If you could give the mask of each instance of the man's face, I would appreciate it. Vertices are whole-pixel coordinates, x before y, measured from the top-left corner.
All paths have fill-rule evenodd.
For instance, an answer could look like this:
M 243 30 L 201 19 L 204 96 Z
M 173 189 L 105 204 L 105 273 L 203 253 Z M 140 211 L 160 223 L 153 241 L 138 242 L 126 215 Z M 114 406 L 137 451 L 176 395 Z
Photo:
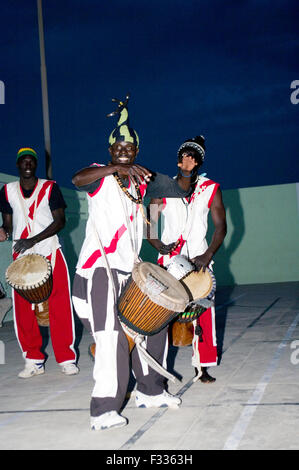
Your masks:
M 111 156 L 111 160 L 113 164 L 132 164 L 134 161 L 137 155 L 139 150 L 133 143 L 124 141 L 118 141 L 120 142 L 116 142 L 111 146 L 109 147 L 109 151 Z
M 34 177 L 35 175 L 36 170 L 37 166 L 37 161 L 33 156 L 27 155 L 23 155 L 25 156 L 20 157 L 17 162 L 17 168 L 18 166 L 20 176 L 25 179 Z

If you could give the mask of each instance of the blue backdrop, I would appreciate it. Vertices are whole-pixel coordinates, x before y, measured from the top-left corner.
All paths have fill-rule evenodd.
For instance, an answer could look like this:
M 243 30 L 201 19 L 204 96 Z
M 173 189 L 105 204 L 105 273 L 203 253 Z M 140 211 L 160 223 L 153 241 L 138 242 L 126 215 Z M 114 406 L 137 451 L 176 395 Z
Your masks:
M 105 116 L 116 108 L 111 97 L 123 98 L 128 91 L 131 95 L 129 110 L 131 124 L 139 133 L 141 145 L 138 161 L 148 167 L 171 175 L 176 173 L 176 150 L 183 140 L 197 134 L 205 134 L 207 145 L 206 161 L 202 169 L 224 189 L 286 183 L 298 181 L 298 131 L 299 93 L 291 89 L 292 82 L 299 80 L 298 61 L 298 0 L 150 0 L 44 0 L 43 5 L 53 167 L 53 176 L 61 186 L 72 187 L 71 176 L 77 170 L 95 161 L 105 163 L 108 159 L 108 136 L 115 125 L 115 120 Z M 5 103 L 0 105 L 0 144 L 1 172 L 16 174 L 15 159 L 17 148 L 24 146 L 33 146 L 40 154 L 39 176 L 45 176 L 37 7 L 35 0 L 12 0 L 1 3 L 1 42 L 0 79 L 5 86 Z

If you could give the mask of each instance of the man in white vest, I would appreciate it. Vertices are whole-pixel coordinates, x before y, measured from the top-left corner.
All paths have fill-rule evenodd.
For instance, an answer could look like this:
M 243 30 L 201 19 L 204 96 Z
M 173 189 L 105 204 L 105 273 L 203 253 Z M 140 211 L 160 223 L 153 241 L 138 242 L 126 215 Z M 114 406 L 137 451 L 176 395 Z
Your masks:
M 74 348 L 75 333 L 68 268 L 62 252 L 57 233 L 65 226 L 65 209 L 66 205 L 58 185 L 54 181 L 37 178 L 36 173 L 38 157 L 34 149 L 28 147 L 19 149 L 17 155 L 17 166 L 20 176 L 18 181 L 5 184 L 0 193 L 0 211 L 2 212 L 3 224 L 0 230 L 0 242 L 4 242 L 12 236 L 13 261 L 19 259 L 21 255 L 34 253 L 42 255 L 52 262 L 53 288 L 48 300 L 49 316 L 49 325 L 53 349 L 57 363 L 61 366 L 61 372 L 67 375 L 76 375 L 79 371 L 76 362 L 76 354 Z M 34 305 L 27 301 L 13 289 L 12 295 L 13 303 L 15 332 L 25 361 L 25 368 L 18 376 L 23 379 L 45 374 L 45 355 L 42 351 L 42 337 L 35 313 Z
M 170 198 L 152 198 L 149 206 L 150 216 L 152 224 L 157 223 L 162 214 L 162 229 L 161 240 L 151 234 L 158 234 L 153 225 L 148 239 L 152 246 L 159 252 L 158 263 L 167 268 L 176 255 L 182 255 L 193 263 L 197 270 L 211 268 L 213 263 L 213 257 L 222 244 L 226 234 L 226 216 L 219 184 L 202 175 L 197 175 L 205 157 L 205 140 L 203 136 L 196 136 L 185 141 L 178 149 L 178 161 L 181 162 L 183 158 L 192 157 L 196 160 L 196 166 L 191 174 L 179 169 L 178 175 L 191 180 L 191 191 L 188 197 L 174 199 Z M 192 364 L 198 371 L 197 379 L 204 383 L 211 383 L 216 380 L 206 371 L 208 367 L 217 365 L 217 353 L 215 311 L 213 302 L 194 323 Z M 205 240 L 208 228 L 208 215 L 211 211 L 214 230 L 210 244 Z
M 118 125 L 111 134 L 109 140 L 109 151 L 111 160 L 108 164 L 94 164 L 77 172 L 72 180 L 78 189 L 86 191 L 89 211 L 85 237 L 77 265 L 73 286 L 73 301 L 76 312 L 84 324 L 93 335 L 96 345 L 94 372 L 95 385 L 92 394 L 90 409 L 91 413 L 91 428 L 97 430 L 125 426 L 128 420 L 119 414 L 125 399 L 129 380 L 130 368 L 129 343 L 118 318 L 117 304 L 123 288 L 128 280 L 141 248 L 145 224 L 142 202 L 146 193 L 159 196 L 179 197 L 188 194 L 190 183 L 182 178 L 177 182 L 165 175 L 153 173 L 135 162 L 139 149 L 139 139 L 136 131 L 129 126 L 127 106 L 128 98 L 125 102 L 120 101 L 115 114 L 119 115 Z M 135 347 L 132 353 L 132 362 L 137 384 L 136 399 L 136 406 L 142 408 L 167 406 L 179 407 L 181 399 L 166 392 L 164 377 L 154 370 L 140 357 Z M 166 337 L 163 331 L 147 338 L 147 350 L 160 365 L 166 366 L 164 353 Z M 191 172 L 196 163 L 191 159 L 187 158 L 180 164 L 185 171 Z

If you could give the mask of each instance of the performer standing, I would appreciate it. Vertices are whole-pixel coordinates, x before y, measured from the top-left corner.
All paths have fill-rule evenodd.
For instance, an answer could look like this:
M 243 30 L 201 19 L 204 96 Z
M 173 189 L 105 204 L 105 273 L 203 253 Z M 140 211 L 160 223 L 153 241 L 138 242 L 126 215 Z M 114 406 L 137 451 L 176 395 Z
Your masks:
M 3 224 L 0 230 L 0 241 L 4 243 L 12 234 L 13 240 L 13 259 L 15 260 L 22 254 L 35 253 L 43 255 L 52 261 L 53 275 L 53 290 L 48 300 L 49 310 L 50 331 L 53 349 L 57 363 L 61 366 L 61 371 L 67 375 L 73 375 L 79 372 L 76 362 L 76 354 L 74 348 L 74 322 L 70 292 L 70 285 L 68 269 L 56 234 L 64 227 L 66 205 L 58 185 L 53 181 L 36 178 L 37 160 L 37 153 L 31 148 L 21 148 L 17 154 L 17 166 L 20 176 L 19 181 L 12 182 L 4 185 L 0 192 L 0 209 L 2 213 Z M 19 374 L 19 378 L 28 378 L 45 373 L 44 361 L 46 356 L 41 352 L 42 338 L 33 307 L 34 306 L 13 290 L 14 325 L 17 338 L 25 360 L 25 369 Z M 54 258 L 56 263 L 53 268 Z
M 145 214 L 143 214 L 142 200 L 148 190 L 152 195 L 161 196 L 165 194 L 170 197 L 181 197 L 188 194 L 190 182 L 180 177 L 177 182 L 167 176 L 159 174 L 153 175 L 151 171 L 135 163 L 135 159 L 139 151 L 139 139 L 136 131 L 129 126 L 127 106 L 128 96 L 125 102 L 120 101 L 116 111 L 112 115 L 119 114 L 118 125 L 111 134 L 109 140 L 109 152 L 112 160 L 107 165 L 95 164 L 76 173 L 72 180 L 76 187 L 87 192 L 89 215 L 86 227 L 86 234 L 78 261 L 73 287 L 73 301 L 76 312 L 86 326 L 92 333 L 96 343 L 94 370 L 95 385 L 92 393 L 91 404 L 91 428 L 96 430 L 127 425 L 127 419 L 119 414 L 126 395 L 129 378 L 129 344 L 118 318 L 117 309 L 118 300 L 137 260 L 142 243 Z M 164 378 L 154 370 L 140 357 L 135 347 L 132 353 L 132 364 L 137 383 L 136 403 L 137 407 L 158 407 L 162 406 L 177 407 L 181 402 L 180 398 L 171 395 L 165 391 Z M 164 353 L 166 339 L 164 331 L 147 338 L 146 349 L 159 364 L 165 365 Z M 180 164 L 184 171 L 192 171 L 195 163 L 185 158 Z
M 162 213 L 163 219 L 161 240 L 151 234 L 158 232 L 152 228 L 148 240 L 159 252 L 158 263 L 167 267 L 172 257 L 180 254 L 185 256 L 195 265 L 197 270 L 212 266 L 212 258 L 223 242 L 226 234 L 226 216 L 219 184 L 203 176 L 198 176 L 197 172 L 204 160 L 205 154 L 205 140 L 203 136 L 187 139 L 178 149 L 178 162 L 187 156 L 195 158 L 197 164 L 192 175 L 184 173 L 180 168 L 178 176 L 191 179 L 192 193 L 186 198 L 175 199 L 163 198 L 152 198 L 149 207 L 151 223 L 157 222 Z M 198 378 L 203 382 L 208 383 L 216 380 L 207 373 L 207 367 L 217 365 L 217 352 L 215 318 L 215 309 L 213 305 L 205 311 L 195 322 L 194 327 L 192 364 L 198 371 Z M 206 239 L 209 211 L 211 211 L 212 220 L 214 224 L 214 232 L 209 246 Z M 175 250 L 166 248 L 169 244 L 175 242 Z

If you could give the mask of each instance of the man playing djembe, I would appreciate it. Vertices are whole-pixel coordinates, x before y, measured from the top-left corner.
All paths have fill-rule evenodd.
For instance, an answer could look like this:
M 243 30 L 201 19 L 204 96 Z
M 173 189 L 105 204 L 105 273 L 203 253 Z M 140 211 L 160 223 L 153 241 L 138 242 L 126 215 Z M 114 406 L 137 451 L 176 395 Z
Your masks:
M 86 234 L 78 261 L 73 287 L 73 301 L 76 312 L 82 321 L 92 333 L 96 343 L 94 374 L 95 385 L 92 393 L 91 404 L 91 428 L 97 430 L 127 425 L 127 419 L 119 414 L 124 402 L 128 386 L 130 369 L 129 345 L 117 315 L 117 301 L 123 288 L 130 277 L 134 264 L 138 258 L 143 238 L 144 218 L 142 200 L 146 193 L 151 196 L 181 197 L 187 194 L 191 183 L 180 177 L 177 182 L 165 175 L 155 174 L 135 162 L 139 149 L 139 139 L 136 131 L 129 126 L 127 106 L 128 99 L 124 102 L 120 102 L 115 113 L 119 115 L 118 125 L 111 134 L 109 140 L 109 151 L 111 159 L 108 165 L 95 164 L 76 173 L 72 180 L 78 189 L 87 191 L 89 215 L 86 227 Z M 133 371 L 137 382 L 136 403 L 137 407 L 179 406 L 181 399 L 165 392 L 164 377 L 154 370 L 138 355 L 138 351 L 134 348 L 132 354 Z M 163 331 L 147 338 L 147 350 L 159 364 L 165 365 L 164 355 L 166 336 Z M 188 158 L 179 163 L 185 171 L 191 173 L 195 163 L 192 158 Z M 117 295 L 115 299 L 113 286 Z
M 151 234 L 157 233 L 153 226 L 147 240 L 159 251 L 158 263 L 166 268 L 176 255 L 182 255 L 193 262 L 198 271 L 212 266 L 213 257 L 222 244 L 226 234 L 226 216 L 219 184 L 204 176 L 197 173 L 204 160 L 205 154 L 205 140 L 203 136 L 187 139 L 178 149 L 178 161 L 181 162 L 183 158 L 192 157 L 196 160 L 196 166 L 191 174 L 185 172 L 180 167 L 178 176 L 191 180 L 191 194 L 186 198 L 171 199 L 167 198 L 152 198 L 149 207 L 151 221 L 157 223 L 161 213 L 163 217 L 163 228 L 161 240 Z M 193 348 L 192 363 L 198 371 L 198 379 L 205 383 L 210 383 L 216 380 L 207 373 L 207 367 L 217 365 L 217 354 L 215 312 L 213 303 L 198 319 L 194 321 Z M 210 245 L 206 239 L 208 224 L 208 215 L 210 211 L 214 225 L 214 231 Z M 165 244 L 175 244 L 174 250 L 165 250 Z
M 56 263 L 53 267 L 53 288 L 48 301 L 50 330 L 53 349 L 57 363 L 61 366 L 61 371 L 67 375 L 74 375 L 80 372 L 76 364 L 76 354 L 74 348 L 75 334 L 68 268 L 61 249 L 57 234 L 65 225 L 65 209 L 66 205 L 58 185 L 53 181 L 36 178 L 37 160 L 37 153 L 31 148 L 21 148 L 17 154 L 17 166 L 20 176 L 19 181 L 8 183 L 0 190 L 0 209 L 2 213 L 3 223 L 0 229 L 0 241 L 5 242 L 12 234 L 13 240 L 13 259 L 18 260 L 22 254 L 37 253 Z M 27 301 L 13 289 L 14 322 L 16 335 L 25 361 L 25 369 L 19 374 L 19 378 L 28 378 L 45 373 L 45 354 L 41 351 L 42 345 L 42 337 L 35 314 L 34 305 Z

